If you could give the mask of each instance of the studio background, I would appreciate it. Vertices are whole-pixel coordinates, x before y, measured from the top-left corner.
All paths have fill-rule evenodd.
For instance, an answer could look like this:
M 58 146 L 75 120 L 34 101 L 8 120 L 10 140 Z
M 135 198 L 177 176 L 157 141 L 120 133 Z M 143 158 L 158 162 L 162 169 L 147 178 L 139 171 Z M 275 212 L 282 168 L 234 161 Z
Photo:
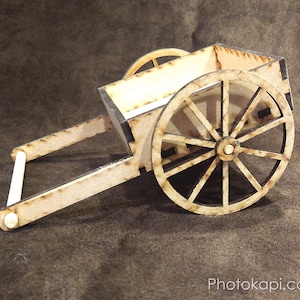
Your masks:
M 299 299 L 299 291 L 278 291 L 271 294 L 265 291 L 230 291 L 208 290 L 208 278 L 255 280 L 300 280 L 299 261 L 299 179 L 300 173 L 298 134 L 299 130 L 300 64 L 300 2 L 295 0 L 271 0 L 235 1 L 231 0 L 149 1 L 86 1 L 43 1 L 1 0 L 0 5 L 0 88 L 0 204 L 5 206 L 13 165 L 9 153 L 14 147 L 42 136 L 97 116 L 105 112 L 96 88 L 120 79 L 131 64 L 139 57 L 155 49 L 173 47 L 194 51 L 217 42 L 279 56 L 286 57 L 295 108 L 294 112 L 296 137 L 293 157 L 280 182 L 256 205 L 238 213 L 217 217 L 207 217 L 185 213 L 163 194 L 151 173 L 114 188 L 13 232 L 0 232 L 0 299 L 248 299 Z M 112 133 L 105 136 L 28 164 L 24 194 L 29 195 L 78 175 L 122 154 L 124 150 L 117 136 Z

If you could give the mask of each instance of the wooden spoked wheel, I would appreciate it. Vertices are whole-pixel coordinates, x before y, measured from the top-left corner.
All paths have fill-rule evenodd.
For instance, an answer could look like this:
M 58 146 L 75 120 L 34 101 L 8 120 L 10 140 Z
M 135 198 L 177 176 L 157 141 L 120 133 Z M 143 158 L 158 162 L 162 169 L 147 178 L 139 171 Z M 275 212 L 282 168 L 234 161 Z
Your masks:
M 287 165 L 291 156 L 294 139 L 294 127 L 291 109 L 283 94 L 270 82 L 254 73 L 237 70 L 223 70 L 204 75 L 196 79 L 177 92 L 166 106 L 159 117 L 154 131 L 152 143 L 152 160 L 154 173 L 161 188 L 169 198 L 184 209 L 198 214 L 215 215 L 230 213 L 246 208 L 262 198 L 275 184 L 279 180 Z
M 153 51 L 141 57 L 134 62 L 129 68 L 126 72 L 123 77 L 123 79 L 127 79 L 129 77 L 137 73 L 138 73 L 144 69 L 148 69 L 147 66 L 151 67 L 155 67 L 159 66 L 159 62 L 158 59 L 162 58 L 165 60 L 172 60 L 172 58 L 180 57 L 188 54 L 190 53 L 186 51 L 181 49 L 173 48 L 164 48 L 166 49 L 161 49 Z

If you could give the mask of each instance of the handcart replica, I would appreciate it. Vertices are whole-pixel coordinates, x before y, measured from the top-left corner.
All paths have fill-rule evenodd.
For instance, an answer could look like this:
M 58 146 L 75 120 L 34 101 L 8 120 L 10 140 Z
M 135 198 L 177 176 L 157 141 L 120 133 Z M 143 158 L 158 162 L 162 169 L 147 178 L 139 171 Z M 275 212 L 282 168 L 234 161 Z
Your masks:
M 99 88 L 99 92 L 107 111 L 106 114 L 67 129 L 49 135 L 18 147 L 12 151 L 12 157 L 15 161 L 14 169 L 6 207 L 0 211 L 0 227 L 6 231 L 20 227 L 52 213 L 152 170 L 163 192 L 173 201 L 184 209 L 198 214 L 213 215 L 227 214 L 241 210 L 255 203 L 271 189 L 282 175 L 291 157 L 294 140 L 293 108 L 292 97 L 285 60 L 281 57 L 267 56 L 254 52 L 225 46 L 221 44 L 215 44 L 192 53 L 177 49 L 165 49 L 152 52 L 137 60 L 128 70 L 121 80 Z M 115 128 L 129 153 L 126 157 L 98 168 L 62 185 L 29 198 L 21 200 L 21 195 L 26 162 L 30 161 L 93 136 Z M 148 63 L 152 63 L 151 69 L 146 67 Z

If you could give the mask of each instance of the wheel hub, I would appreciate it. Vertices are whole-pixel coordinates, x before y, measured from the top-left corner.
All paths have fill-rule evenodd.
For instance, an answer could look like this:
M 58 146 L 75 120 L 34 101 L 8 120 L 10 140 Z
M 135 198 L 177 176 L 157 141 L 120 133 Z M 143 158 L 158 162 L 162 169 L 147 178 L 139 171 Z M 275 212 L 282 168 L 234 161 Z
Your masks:
M 219 140 L 216 145 L 216 152 L 220 159 L 224 161 L 228 161 L 232 160 L 236 157 L 237 157 L 240 151 L 240 143 L 235 139 L 228 136 L 229 137 L 224 137 Z

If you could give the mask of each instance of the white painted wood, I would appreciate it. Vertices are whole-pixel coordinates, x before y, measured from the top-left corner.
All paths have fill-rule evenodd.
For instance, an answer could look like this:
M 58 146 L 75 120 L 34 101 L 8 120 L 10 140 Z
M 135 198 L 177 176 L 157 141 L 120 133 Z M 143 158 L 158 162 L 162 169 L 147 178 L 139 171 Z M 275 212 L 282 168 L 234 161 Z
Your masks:
M 16 156 L 11 183 L 8 196 L 7 202 L 7 206 L 10 206 L 14 204 L 19 202 L 21 199 L 25 169 L 26 161 L 26 153 L 22 151 L 17 151 Z

